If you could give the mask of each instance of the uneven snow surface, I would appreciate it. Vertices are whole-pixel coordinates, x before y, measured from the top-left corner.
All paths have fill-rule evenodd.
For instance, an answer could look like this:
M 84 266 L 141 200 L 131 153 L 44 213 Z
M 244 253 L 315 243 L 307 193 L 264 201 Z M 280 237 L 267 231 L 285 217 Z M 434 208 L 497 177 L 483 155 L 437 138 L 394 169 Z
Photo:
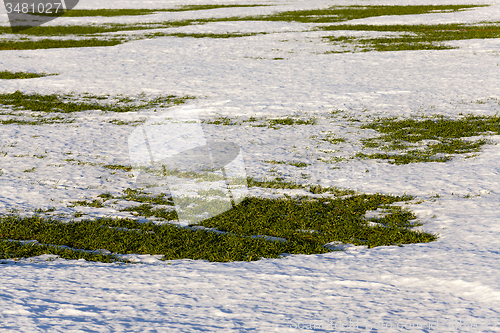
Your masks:
M 405 332 L 500 331 L 500 145 L 485 145 L 477 157 L 466 159 L 457 155 L 451 162 L 400 165 L 352 160 L 338 170 L 319 162 L 306 169 L 316 181 L 326 185 L 347 187 L 373 193 L 412 194 L 425 201 L 410 207 L 422 222 L 424 231 L 439 233 L 437 242 L 370 249 L 355 247 L 320 255 L 295 255 L 276 260 L 223 263 L 187 260 L 161 261 L 155 256 L 134 256 L 141 263 L 126 265 L 71 261 L 47 256 L 18 260 L 2 260 L 0 267 L 0 332 L 298 332 L 304 330 L 346 332 Z M 360 131 L 346 122 L 334 124 L 325 115 L 340 108 L 357 117 L 432 114 L 457 115 L 461 112 L 492 115 L 499 111 L 500 106 L 489 98 L 500 98 L 500 39 L 450 41 L 461 48 L 450 50 L 324 54 L 333 47 L 320 38 L 333 32 L 310 31 L 312 24 L 276 22 L 226 22 L 170 29 L 174 32 L 270 32 L 256 36 L 222 39 L 165 37 L 131 42 L 111 47 L 14 51 L 0 51 L 0 70 L 48 72 L 60 75 L 28 80 L 1 80 L 1 92 L 78 93 L 138 95 L 191 95 L 198 98 L 187 102 L 211 117 L 217 114 L 234 117 L 303 115 L 320 118 L 317 130 L 337 131 L 354 143 L 360 136 Z M 127 139 L 134 127 L 108 124 L 99 112 L 78 113 L 79 123 L 38 126 L 1 125 L 0 144 L 8 154 L 0 159 L 0 214 L 14 208 L 24 213 L 37 208 L 55 207 L 64 213 L 68 202 L 110 191 L 118 193 L 132 184 L 134 180 L 84 165 L 55 167 L 68 151 L 81 160 L 120 164 L 129 164 Z M 294 160 L 290 146 L 297 145 L 301 158 L 309 158 L 314 127 L 275 130 L 259 127 L 207 126 L 207 134 L 237 141 L 245 150 L 247 173 L 260 176 L 269 170 L 262 160 Z M 278 10 L 317 8 L 355 3 L 351 1 L 268 1 L 277 7 L 237 8 L 100 19 L 107 22 L 132 22 L 269 13 Z M 375 17 L 352 22 L 358 24 L 438 23 L 500 21 L 500 2 L 491 1 L 465 1 L 492 6 L 454 13 L 440 13 L 395 17 Z M 77 8 L 162 8 L 187 4 L 181 1 L 82 0 Z M 397 4 L 417 4 L 413 1 L 357 1 L 362 5 Z M 121 114 L 119 120 L 132 120 L 153 115 L 145 114 Z M 89 18 L 75 18 L 66 24 L 88 22 Z M 45 151 L 52 160 L 32 158 Z M 35 166 L 34 174 L 22 171 Z M 500 136 L 492 136 L 493 142 L 500 142 Z M 4 11 L 0 20 L 7 25 Z M 204 3 L 231 3 L 217 0 Z M 64 24 L 56 19 L 48 24 Z

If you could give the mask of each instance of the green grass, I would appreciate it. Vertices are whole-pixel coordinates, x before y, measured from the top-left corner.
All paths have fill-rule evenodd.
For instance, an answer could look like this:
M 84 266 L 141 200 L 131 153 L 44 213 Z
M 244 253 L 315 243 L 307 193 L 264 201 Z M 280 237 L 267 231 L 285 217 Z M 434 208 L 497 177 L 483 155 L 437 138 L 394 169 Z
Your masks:
M 88 261 L 110 262 L 117 261 L 127 262 L 115 256 L 102 254 L 76 250 L 74 249 L 51 245 L 39 244 L 35 242 L 28 242 L 28 243 L 17 241 L 11 241 L 3 239 L 0 242 L 0 259 L 15 258 L 13 259 L 33 257 L 45 254 L 51 254 L 60 256 L 61 258 L 73 260 L 84 259 Z
M 260 117 L 261 123 L 259 124 L 251 125 L 249 126 L 256 127 L 267 127 L 275 129 L 279 129 L 283 126 L 304 125 L 312 125 L 316 124 L 316 118 L 302 119 L 288 116 L 284 118 L 271 118 L 269 119 L 265 117 Z M 233 125 L 241 125 L 248 122 L 253 123 L 257 122 L 260 120 L 252 116 L 248 119 L 240 121 L 237 117 L 232 118 L 228 116 L 218 116 L 211 120 L 203 120 L 202 123 L 230 126 Z
M 259 180 L 252 177 L 248 177 L 247 180 L 248 187 L 274 188 L 275 189 L 302 189 L 312 193 L 313 194 L 330 193 L 339 196 L 353 195 L 357 193 L 353 190 L 347 189 L 343 189 L 336 187 L 323 187 L 320 185 L 306 185 L 300 184 L 295 182 L 285 181 L 281 178 L 276 178 L 272 180 L 265 179 L 263 180 Z
M 240 125 L 240 124 L 237 119 L 238 118 L 233 118 L 226 116 L 218 116 L 211 120 L 203 120 L 201 121 L 202 123 L 218 125 L 224 125 L 228 126 L 233 125 Z
M 312 199 L 304 197 L 300 199 L 274 199 L 248 198 L 235 208 L 213 218 L 202 221 L 201 225 L 223 231 L 246 236 L 262 235 L 286 239 L 290 243 L 294 244 L 294 249 L 290 253 L 300 253 L 307 254 L 328 252 L 322 245 L 335 241 L 371 247 L 385 245 L 406 244 L 416 242 L 423 242 L 435 240 L 433 235 L 410 231 L 416 224 L 408 222 L 416 217 L 411 212 L 403 210 L 399 207 L 392 207 L 393 213 L 382 218 L 369 220 L 380 224 L 374 227 L 367 224 L 367 220 L 362 217 L 368 210 L 374 210 L 380 207 L 384 207 L 395 202 L 411 200 L 411 197 L 404 197 L 362 194 L 358 196 L 352 196 L 348 198 L 324 198 Z
M 264 161 L 265 163 L 278 164 L 285 164 L 294 166 L 299 167 L 306 167 L 310 165 L 310 164 L 304 162 L 296 161 L 282 161 L 270 160 L 268 161 Z
M 176 33 L 156 32 L 158 33 L 146 34 L 143 36 L 147 38 L 161 37 L 165 37 L 165 36 L 185 38 L 185 37 L 196 38 L 231 38 L 244 37 L 253 36 L 261 34 L 267 34 L 262 32 L 258 33 L 241 33 L 237 32 L 229 33 Z
M 211 232 L 182 228 L 171 224 L 157 225 L 150 223 L 139 223 L 133 220 L 117 219 L 86 220 L 81 222 L 63 223 L 37 217 L 26 218 L 5 217 L 0 219 L 0 234 L 5 238 L 16 240 L 24 239 L 37 240 L 42 244 L 65 245 L 75 249 L 93 250 L 98 249 L 105 249 L 114 253 L 127 254 L 161 254 L 165 260 L 190 258 L 214 261 L 256 260 L 262 257 L 277 258 L 288 249 L 285 243 L 267 241 L 234 235 L 223 235 Z M 7 257 L 20 257 L 23 253 L 16 253 L 14 249 L 8 249 L 2 256 Z M 46 253 L 52 253 L 52 248 L 47 248 Z M 105 259 L 111 259 L 108 255 Z
M 269 127 L 274 129 L 278 129 L 282 126 L 303 125 L 313 125 L 316 123 L 316 119 L 314 118 L 304 120 L 302 119 L 296 119 L 289 117 L 285 118 L 267 119 L 268 126 Z
M 154 196 L 146 193 L 141 190 L 128 188 L 124 191 L 124 195 L 118 196 L 114 196 L 109 193 L 104 193 L 98 196 L 99 197 L 90 201 L 84 200 L 76 201 L 71 204 L 71 207 L 78 206 L 96 207 L 99 208 L 104 206 L 104 204 L 107 200 L 118 199 L 143 203 L 159 205 L 168 205 L 172 206 L 173 202 L 171 198 L 167 197 L 164 193 Z
M 208 19 L 211 21 L 219 21 L 223 20 L 230 21 L 281 21 L 290 22 L 313 23 L 331 23 L 371 17 L 391 15 L 412 15 L 429 13 L 434 12 L 455 12 L 461 10 L 487 6 L 489 5 L 411 5 L 409 6 L 338 6 L 323 9 L 305 10 L 280 12 L 269 15 L 257 16 L 232 17 L 223 19 Z
M 142 216 L 148 218 L 153 217 L 166 220 L 177 220 L 178 218 L 176 211 L 170 209 L 162 208 L 157 208 L 153 205 L 149 204 L 142 204 L 138 206 L 129 207 L 122 210 L 125 211 L 134 212 L 136 216 Z
M 142 124 L 146 121 L 145 120 L 131 121 L 125 121 L 117 119 L 114 119 L 107 122 L 109 123 L 120 126 L 126 125 L 133 126 L 137 126 Z
M 101 36 L 92 38 L 80 39 L 71 39 L 61 40 L 55 39 L 23 40 L 6 40 L 0 41 L 0 50 L 31 50 L 42 49 L 65 48 L 90 47 L 101 47 L 118 45 L 129 41 L 150 38 L 170 36 L 175 37 L 208 38 L 232 38 L 252 36 L 266 33 L 240 33 L 236 32 L 230 33 L 178 33 L 156 32 L 127 38 L 123 37 L 111 37 Z M 141 30 L 159 28 L 166 28 L 172 25 L 168 23 L 152 25 L 135 25 L 131 27 L 123 25 L 113 25 L 110 27 L 88 26 L 65 26 L 57 27 L 47 26 L 30 28 L 22 31 L 26 34 L 37 36 L 52 36 L 75 35 L 94 36 L 98 34 L 120 31 L 133 30 Z
M 0 41 L 0 50 L 31 50 L 42 49 L 65 48 L 94 47 L 114 46 L 122 43 L 126 40 L 117 38 L 108 40 L 93 38 L 91 39 L 69 40 L 44 39 L 33 41 L 19 41 L 15 40 L 5 41 Z
M 319 29 L 330 31 L 337 30 L 366 31 L 391 32 L 398 32 L 404 35 L 398 36 L 369 38 L 361 37 L 357 38 L 341 36 L 342 37 L 329 36 L 324 38 L 334 43 L 345 46 L 354 46 L 354 51 L 396 51 L 419 50 L 435 50 L 450 49 L 457 48 L 442 43 L 446 41 L 474 39 L 496 38 L 500 38 L 500 25 L 496 24 L 467 25 L 463 24 L 440 24 L 438 25 L 385 25 L 381 26 L 371 25 L 341 25 L 320 27 Z
M 114 107 L 103 105 L 98 103 L 76 102 L 70 101 L 68 97 L 57 94 L 52 94 L 44 95 L 35 93 L 31 94 L 26 94 L 17 90 L 16 92 L 0 94 L 0 104 L 5 106 L 9 105 L 12 106 L 14 110 L 25 110 L 49 112 L 61 112 L 66 113 L 92 110 L 115 111 Z
M 13 72 L 9 71 L 5 70 L 7 71 L 1 71 L 0 74 L 0 79 L 24 79 L 37 78 L 44 77 L 52 75 L 58 75 L 56 74 L 39 73 L 27 72 Z
M 330 132 L 327 132 L 324 138 L 320 139 L 322 141 L 329 142 L 327 143 L 334 144 L 345 143 L 346 141 L 346 139 L 341 137 L 337 137 L 334 133 Z
M 161 107 L 166 107 L 183 104 L 188 100 L 195 98 L 191 96 L 178 97 L 173 95 L 159 96 L 151 100 L 139 100 L 138 103 L 101 103 L 98 97 L 94 102 L 78 101 L 73 95 L 49 94 L 45 95 L 36 93 L 26 94 L 20 91 L 12 93 L 6 93 L 0 94 L 0 105 L 7 106 L 11 106 L 15 110 L 48 112 L 49 113 L 68 113 L 92 110 L 99 110 L 113 112 L 133 112 L 144 108 Z M 85 94 L 85 100 L 90 100 L 89 96 Z
M 229 4 L 225 5 L 221 4 L 218 4 L 214 5 L 189 5 L 181 6 L 178 8 L 169 9 L 165 9 L 165 11 L 173 11 L 171 12 L 180 11 L 185 11 L 204 10 L 216 9 L 225 8 L 239 8 L 256 7 L 273 6 L 271 5 L 267 5 L 257 4 L 249 5 Z
M 114 164 L 112 165 L 105 165 L 102 167 L 112 170 L 122 170 L 127 172 L 132 171 L 132 167 L 131 166 L 127 166 L 123 165 Z
M 164 179 L 164 177 L 172 176 L 180 178 L 190 179 L 195 180 L 198 182 L 209 181 L 219 181 L 224 179 L 222 175 L 211 172 L 211 170 L 201 170 L 200 172 L 191 170 L 186 171 L 180 170 L 176 168 L 170 168 L 162 164 L 158 163 L 150 167 L 143 167 L 141 166 L 136 168 L 137 171 L 141 171 L 142 173 L 147 174 Z
M 113 23 L 101 25 L 76 25 L 54 26 L 36 26 L 27 28 L 17 35 L 36 36 L 66 36 L 70 35 L 81 36 L 90 36 L 99 34 L 120 32 L 123 31 L 135 31 L 152 29 L 169 28 L 189 25 L 193 23 L 193 20 L 184 20 L 180 21 L 171 21 L 159 22 L 145 23 L 125 24 Z M 11 27 L 0 27 L 0 34 L 6 34 L 11 33 Z
M 54 117 L 36 117 L 36 120 L 31 120 L 12 118 L 5 120 L 0 119 L 0 124 L 5 125 L 12 125 L 10 124 L 19 125 L 42 125 L 53 124 L 68 123 L 72 123 L 76 120 L 73 119 L 58 116 Z
M 221 262 L 257 260 L 261 258 L 279 258 L 283 253 L 298 254 L 325 253 L 331 251 L 323 245 L 335 241 L 371 247 L 386 245 L 396 245 L 434 241 L 438 236 L 410 229 L 421 224 L 411 221 L 416 218 L 412 212 L 390 204 L 412 200 L 411 196 L 371 195 L 363 194 L 342 197 L 312 199 L 304 197 L 276 199 L 248 198 L 231 210 L 201 222 L 201 226 L 217 229 L 223 234 L 197 228 L 184 228 L 171 224 L 140 223 L 129 219 L 114 219 L 108 218 L 65 223 L 37 215 L 32 217 L 0 216 L 0 255 L 4 258 L 17 258 L 49 253 L 56 254 L 68 259 L 82 258 L 107 262 L 118 260 L 117 254 L 145 254 L 162 255 L 165 260 L 189 258 Z M 154 209 L 156 204 L 172 203 L 161 196 L 149 196 L 137 190 L 127 190 L 122 198 L 143 200 L 144 204 L 128 209 L 144 217 L 161 217 L 167 220 L 176 219 L 175 211 L 164 209 Z M 80 204 L 97 208 L 103 207 L 103 202 L 117 198 L 106 192 L 93 201 Z M 365 219 L 364 213 L 379 208 L 389 211 L 384 217 Z M 4 240 L 37 240 L 39 244 L 22 245 L 16 242 Z M 98 248 L 112 251 L 111 255 L 96 255 Z M 63 253 L 60 246 L 70 247 Z M 77 250 L 83 250 L 95 252 L 83 252 Z
M 95 9 L 91 10 L 85 9 L 75 9 L 65 12 L 62 16 L 67 17 L 84 17 L 101 16 L 106 17 L 127 16 L 148 15 L 161 12 L 179 12 L 186 11 L 205 10 L 225 8 L 250 7 L 255 7 L 268 6 L 266 5 L 241 5 L 233 4 L 225 5 L 219 4 L 221 5 L 192 5 L 180 6 L 177 8 L 144 9 Z M 52 14 L 44 14 L 47 16 L 60 16 L 54 13 Z
M 360 127 L 364 129 L 373 129 L 383 134 L 377 137 L 360 140 L 366 148 L 378 148 L 385 151 L 393 151 L 393 153 L 376 153 L 370 154 L 358 153 L 357 157 L 388 160 L 393 164 L 404 164 L 420 162 L 445 162 L 451 160 L 453 154 L 463 154 L 480 151 L 481 147 L 489 141 L 485 139 L 472 140 L 464 140 L 463 138 L 483 135 L 500 134 L 500 116 L 482 116 L 468 115 L 458 119 L 452 119 L 438 116 L 427 119 L 406 119 L 400 120 L 393 118 L 382 118 Z M 432 140 L 425 144 L 424 140 Z M 396 151 L 405 151 L 402 154 Z

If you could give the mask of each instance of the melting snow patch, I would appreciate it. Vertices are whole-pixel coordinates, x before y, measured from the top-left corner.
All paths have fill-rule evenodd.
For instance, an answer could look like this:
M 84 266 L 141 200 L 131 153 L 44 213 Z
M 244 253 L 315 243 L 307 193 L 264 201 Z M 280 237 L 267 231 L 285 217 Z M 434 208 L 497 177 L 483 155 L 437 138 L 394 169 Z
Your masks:
M 159 255 L 139 254 L 127 254 L 118 256 L 122 259 L 128 260 L 131 262 L 136 263 L 140 263 L 155 264 L 161 263 L 165 262 L 161 260 L 163 256 L 164 255 Z
M 324 247 L 325 247 L 331 250 L 336 251 L 355 251 L 359 250 L 366 249 L 369 247 L 367 246 L 357 246 L 353 244 L 345 244 L 341 242 L 337 241 L 336 241 L 325 244 Z

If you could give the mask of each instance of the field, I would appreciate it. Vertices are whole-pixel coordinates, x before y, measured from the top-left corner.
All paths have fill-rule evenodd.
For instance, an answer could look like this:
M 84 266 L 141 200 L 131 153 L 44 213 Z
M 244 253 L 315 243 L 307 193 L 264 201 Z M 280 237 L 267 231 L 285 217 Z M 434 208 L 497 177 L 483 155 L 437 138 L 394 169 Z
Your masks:
M 382 332 L 417 331 L 500 331 L 497 250 L 499 226 L 500 142 L 500 5 L 494 2 L 442 3 L 308 1 L 220 2 L 109 1 L 105 4 L 89 0 L 45 24 L 12 33 L 6 12 L 2 12 L 0 51 L 0 265 L 3 279 L 0 289 L 0 331 L 42 332 L 46 331 L 273 332 L 323 331 Z M 200 128 L 207 142 L 241 146 L 245 173 L 242 180 L 249 193 L 240 200 L 210 186 L 222 181 L 213 170 L 150 169 L 137 165 L 136 134 L 153 128 L 155 119 L 194 112 L 200 117 L 181 128 Z M 182 181 L 190 186 L 169 191 L 143 181 L 154 174 L 156 180 Z M 198 211 L 208 203 L 218 214 Z M 152 165 L 153 155 L 146 138 Z

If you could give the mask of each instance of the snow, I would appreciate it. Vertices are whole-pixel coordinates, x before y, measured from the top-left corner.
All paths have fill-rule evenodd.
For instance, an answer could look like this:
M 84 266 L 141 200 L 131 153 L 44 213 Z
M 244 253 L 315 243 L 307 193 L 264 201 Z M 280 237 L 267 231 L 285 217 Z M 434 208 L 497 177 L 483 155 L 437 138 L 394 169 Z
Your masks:
M 125 265 L 63 260 L 49 255 L 19 260 L 1 260 L 0 330 L 7 332 L 87 332 L 197 332 L 257 331 L 264 332 L 335 331 L 339 332 L 462 331 L 499 332 L 500 272 L 498 261 L 500 242 L 500 152 L 497 145 L 485 145 L 478 157 L 466 159 L 458 156 L 448 163 L 393 165 L 371 161 L 348 161 L 339 170 L 320 162 L 298 170 L 325 185 L 347 187 L 369 192 L 416 195 L 424 203 L 408 205 L 423 223 L 422 230 L 440 233 L 437 242 L 371 249 L 342 245 L 343 250 L 320 255 L 296 255 L 253 262 L 214 263 L 189 260 L 161 261 L 155 256 L 133 256 L 137 264 Z M 0 52 L 1 69 L 60 73 L 56 76 L 26 80 L 1 80 L 0 91 L 10 92 L 122 94 L 134 96 L 144 91 L 147 95 L 169 94 L 197 96 L 186 103 L 202 111 L 205 120 L 218 114 L 234 117 L 299 115 L 318 118 L 318 125 L 276 130 L 261 127 L 225 126 L 204 126 L 208 138 L 225 138 L 242 145 L 248 174 L 259 176 L 270 172 L 262 160 L 315 160 L 316 149 L 309 137 L 329 130 L 349 140 L 338 153 L 340 157 L 359 150 L 358 139 L 371 133 L 360 130 L 341 118 L 328 118 L 329 111 L 341 109 L 356 117 L 407 116 L 414 114 L 440 114 L 455 116 L 464 113 L 492 115 L 498 112 L 500 95 L 500 44 L 497 39 L 448 42 L 461 48 L 453 50 L 342 54 L 323 54 L 334 47 L 319 38 L 333 33 L 310 31 L 313 25 L 278 22 L 224 22 L 170 29 L 174 32 L 211 32 L 232 31 L 273 33 L 240 38 L 206 39 L 165 37 L 131 42 L 113 47 Z M 154 111 L 115 115 L 92 112 L 79 112 L 76 123 L 39 126 L 2 125 L 0 136 L 1 165 L 0 212 L 17 209 L 24 215 L 37 208 L 57 207 L 57 213 L 73 213 L 67 203 L 108 191 L 117 194 L 134 183 L 122 173 L 62 161 L 71 157 L 85 162 L 129 164 L 127 140 L 134 127 L 104 123 L 111 118 L 130 121 L 154 116 Z M 494 1 L 471 1 L 493 6 L 455 13 L 437 13 L 406 17 L 378 17 L 354 21 L 358 24 L 478 22 L 500 20 L 500 5 Z M 319 8 L 353 1 L 271 1 L 276 7 L 228 9 L 188 13 L 165 13 L 122 20 L 164 20 L 170 18 L 225 16 L 304 8 Z M 81 1 L 80 8 L 151 8 L 186 4 L 179 1 L 91 1 Z M 358 1 L 359 4 L 416 4 L 408 1 Z M 268 196 L 273 194 L 252 188 L 250 194 Z M 111 207 L 101 213 L 114 216 L 120 212 Z M 47 151 L 47 158 L 39 159 L 32 156 Z M 291 173 L 298 169 L 290 166 L 281 170 Z M 35 166 L 33 174 L 22 171 Z

